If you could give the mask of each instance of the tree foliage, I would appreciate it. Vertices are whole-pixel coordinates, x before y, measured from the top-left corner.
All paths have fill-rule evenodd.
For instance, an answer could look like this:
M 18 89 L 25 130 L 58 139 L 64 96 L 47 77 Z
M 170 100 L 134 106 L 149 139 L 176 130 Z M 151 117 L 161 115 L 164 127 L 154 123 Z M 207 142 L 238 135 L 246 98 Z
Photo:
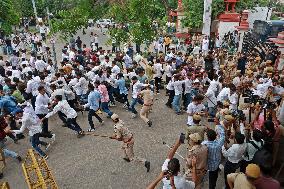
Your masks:
M 160 25 L 164 25 L 170 9 L 177 9 L 178 0 L 93 0 L 35 0 L 38 16 L 43 17 L 47 17 L 46 7 L 48 7 L 50 12 L 54 15 L 52 22 L 52 32 L 56 33 L 58 32 L 66 39 L 70 36 L 75 34 L 80 28 L 85 27 L 89 18 L 96 20 L 100 18 L 113 18 L 116 23 L 129 25 L 128 31 L 121 27 L 111 29 L 110 34 L 118 41 L 124 42 L 133 41 L 139 43 L 151 40 L 155 37 L 158 31 L 152 26 L 154 20 L 160 23 Z M 7 31 L 11 30 L 11 25 L 19 23 L 19 17 L 27 17 L 34 16 L 32 2 L 31 0 L 1 0 L 0 3 L 1 8 L 0 19 L 5 21 L 5 30 Z M 183 21 L 184 27 L 199 28 L 203 25 L 203 8 L 204 4 L 203 0 L 183 0 L 185 14 L 185 18 Z M 263 6 L 271 5 L 275 0 L 242 0 L 237 3 L 236 10 L 239 11 L 246 9 L 250 9 L 258 5 Z M 219 14 L 225 10 L 224 0 L 213 0 L 212 7 L 212 19 L 215 19 Z
M 1 30 L 3 30 L 5 34 L 8 34 L 12 32 L 12 26 L 18 24 L 19 22 L 19 15 L 15 6 L 12 0 L 1 0 L 0 3 L 0 14 Z
M 153 20 L 157 21 L 159 23 L 167 14 L 167 10 L 172 7 L 168 6 L 174 6 L 173 1 L 149 0 L 142 0 L 144 1 L 136 0 L 125 0 L 123 5 L 117 3 L 113 3 L 109 11 L 109 16 L 115 19 L 116 22 L 122 25 L 128 24 L 129 26 L 127 33 L 123 27 L 111 29 L 110 34 L 118 41 L 125 42 L 129 42 L 131 41 L 136 43 L 141 44 L 146 41 L 152 41 L 156 36 L 158 31 L 153 27 Z
M 194 28 L 199 28 L 202 26 L 203 22 L 203 13 L 204 1 L 202 0 L 183 0 L 186 18 L 183 20 L 183 24 L 187 27 Z M 265 0 L 240 0 L 236 5 L 236 11 L 239 12 L 246 9 L 252 9 L 257 6 L 267 6 L 271 5 L 273 1 Z M 212 3 L 212 20 L 216 19 L 219 14 L 225 11 L 225 5 L 224 0 L 213 0 Z
M 53 21 L 51 23 L 52 27 L 52 31 L 53 33 L 57 33 L 58 32 L 62 38 L 66 40 L 71 36 L 75 34 L 80 29 L 86 26 L 89 18 L 93 18 L 96 19 L 100 18 L 100 16 L 107 8 L 107 4 L 93 4 L 94 1 L 90 0 L 78 0 L 77 2 L 76 0 L 76 5 L 74 4 L 67 9 L 65 10 L 58 10 L 55 14 L 55 18 L 51 20 Z

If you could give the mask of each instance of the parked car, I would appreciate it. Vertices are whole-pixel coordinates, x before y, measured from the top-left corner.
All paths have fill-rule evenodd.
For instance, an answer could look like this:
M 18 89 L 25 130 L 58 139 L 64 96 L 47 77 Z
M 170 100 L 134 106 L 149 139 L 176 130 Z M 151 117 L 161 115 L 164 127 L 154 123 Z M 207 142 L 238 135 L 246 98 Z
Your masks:
M 107 28 L 111 27 L 115 25 L 115 21 L 114 23 L 111 19 L 99 19 L 101 20 L 97 20 L 96 23 L 97 27 L 100 28 L 100 27 Z

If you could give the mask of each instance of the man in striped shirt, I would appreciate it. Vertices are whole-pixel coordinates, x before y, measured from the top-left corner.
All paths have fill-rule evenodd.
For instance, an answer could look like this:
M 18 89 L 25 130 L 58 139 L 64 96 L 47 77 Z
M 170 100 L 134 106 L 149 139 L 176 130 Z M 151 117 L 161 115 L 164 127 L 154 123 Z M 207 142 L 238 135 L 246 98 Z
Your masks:
M 208 150 L 208 162 L 209 180 L 209 189 L 215 189 L 218 176 L 219 167 L 221 160 L 221 156 L 222 146 L 224 145 L 225 139 L 225 131 L 224 127 L 220 124 L 219 119 L 220 118 L 215 117 L 215 121 L 217 134 L 214 130 L 209 129 L 207 132 L 207 136 L 208 140 L 203 142 L 202 143 L 202 144 L 207 146 Z M 218 139 L 217 137 L 218 135 Z

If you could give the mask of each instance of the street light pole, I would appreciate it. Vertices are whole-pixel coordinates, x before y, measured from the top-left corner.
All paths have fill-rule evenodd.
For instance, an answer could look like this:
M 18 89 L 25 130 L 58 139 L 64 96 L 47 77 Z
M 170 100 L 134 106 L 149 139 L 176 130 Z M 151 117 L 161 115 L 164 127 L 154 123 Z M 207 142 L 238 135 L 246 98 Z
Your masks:
M 36 7 L 35 0 L 32 0 L 32 6 L 33 4 L 34 13 L 37 21 L 38 16 L 37 15 L 37 11 Z
M 52 45 L 53 56 L 54 62 L 55 63 L 54 66 L 55 71 L 57 72 L 58 68 L 56 55 L 55 44 L 55 38 L 53 38 L 55 37 L 51 38 L 50 42 Z
M 55 39 L 53 36 L 50 41 L 50 42 L 52 45 L 53 56 L 54 66 L 55 71 L 57 72 L 58 68 L 57 64 L 57 60 L 55 46 Z M 48 23 L 49 29 L 50 31 L 52 26 L 50 20 L 50 16 L 48 4 L 48 0 L 46 1 L 47 3 L 46 8 Z

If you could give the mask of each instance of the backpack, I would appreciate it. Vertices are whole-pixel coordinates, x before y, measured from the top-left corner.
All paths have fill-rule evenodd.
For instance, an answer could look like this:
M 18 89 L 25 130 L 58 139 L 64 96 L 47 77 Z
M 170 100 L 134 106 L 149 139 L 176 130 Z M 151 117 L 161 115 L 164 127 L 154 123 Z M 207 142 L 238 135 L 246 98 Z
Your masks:
M 263 146 L 263 141 L 261 141 L 261 147 L 257 146 L 253 141 L 249 140 L 248 143 L 249 143 L 256 149 L 258 150 L 256 152 L 260 150 L 261 150 L 261 149 Z M 247 150 L 245 153 L 245 157 L 246 157 L 250 158 Z
M 272 158 L 272 153 L 265 148 L 265 145 L 262 145 L 262 146 L 260 149 L 254 142 L 250 141 L 250 142 L 254 147 L 258 149 L 254 155 L 253 160 L 252 158 L 252 163 L 254 163 L 258 165 L 271 165 L 272 167 L 272 162 L 273 156 Z

